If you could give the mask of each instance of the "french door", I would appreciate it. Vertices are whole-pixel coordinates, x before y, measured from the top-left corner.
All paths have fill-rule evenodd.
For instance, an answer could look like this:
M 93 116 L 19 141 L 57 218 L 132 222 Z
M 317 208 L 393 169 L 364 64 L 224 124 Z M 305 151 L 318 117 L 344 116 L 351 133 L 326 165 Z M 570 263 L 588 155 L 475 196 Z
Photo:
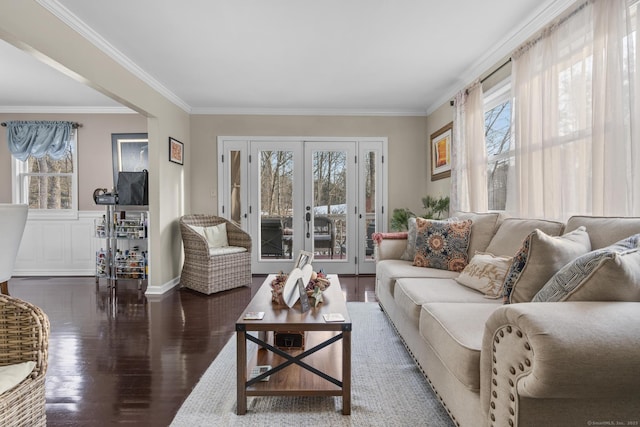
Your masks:
M 253 274 L 289 272 L 301 250 L 314 253 L 314 270 L 322 270 L 327 273 L 360 274 L 375 272 L 372 233 L 381 230 L 386 221 L 384 210 L 385 181 L 384 160 L 387 141 L 383 138 L 350 139 L 336 138 L 252 138 L 220 137 L 217 142 L 220 155 L 219 213 L 247 230 L 252 236 L 252 270 Z

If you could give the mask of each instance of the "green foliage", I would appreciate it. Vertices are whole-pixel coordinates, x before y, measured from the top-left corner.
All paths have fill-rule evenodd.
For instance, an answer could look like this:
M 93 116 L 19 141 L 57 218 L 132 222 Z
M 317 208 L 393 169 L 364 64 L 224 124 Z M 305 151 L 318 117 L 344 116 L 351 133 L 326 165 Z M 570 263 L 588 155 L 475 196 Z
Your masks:
M 447 215 L 449 210 L 450 200 L 449 196 L 436 198 L 429 196 L 425 196 L 422 200 L 423 207 L 425 211 L 420 217 L 427 219 L 440 219 Z M 392 216 L 390 222 L 391 229 L 397 231 L 403 231 L 408 229 L 408 222 L 409 218 L 418 216 L 406 208 L 398 208 L 393 210 Z
M 447 215 L 449 210 L 450 199 L 448 196 L 444 197 L 434 198 L 430 196 L 427 196 L 422 199 L 423 206 L 426 212 L 422 217 L 428 219 L 441 219 L 443 216 L 443 214 Z
M 408 226 L 408 221 L 410 217 L 415 216 L 412 212 L 405 208 L 398 208 L 393 210 L 393 213 L 390 221 L 390 225 L 392 230 L 401 231 L 407 230 Z

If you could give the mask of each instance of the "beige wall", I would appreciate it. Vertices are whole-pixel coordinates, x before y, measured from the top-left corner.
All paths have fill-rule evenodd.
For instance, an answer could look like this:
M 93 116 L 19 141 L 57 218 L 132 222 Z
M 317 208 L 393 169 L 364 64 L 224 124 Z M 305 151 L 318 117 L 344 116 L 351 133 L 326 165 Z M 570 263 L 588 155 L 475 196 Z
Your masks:
M 217 213 L 217 197 L 211 197 L 212 192 L 217 195 L 218 172 L 217 165 L 217 136 L 277 136 L 388 137 L 389 198 L 387 212 L 397 207 L 419 208 L 429 180 L 427 150 L 427 130 L 425 117 L 298 116 L 247 116 L 225 115 L 192 115 L 191 120 L 191 152 L 192 174 L 191 181 L 192 213 Z
M 79 200 L 78 207 L 80 211 L 93 210 L 104 210 L 103 206 L 95 205 L 92 195 L 95 188 L 111 188 L 113 184 L 112 153 L 111 133 L 147 133 L 147 119 L 139 114 L 0 114 L 0 123 L 12 120 L 57 120 L 77 122 L 83 125 L 78 130 L 78 192 Z M 0 132 L 0 203 L 12 203 L 11 180 L 11 156 L 7 147 L 6 132 Z
M 427 134 L 430 142 L 431 135 L 446 125 L 452 122 L 454 110 L 448 101 L 427 117 Z M 425 195 L 429 195 L 435 197 L 450 195 L 451 178 L 445 178 L 431 182 L 429 170 L 429 175 Z

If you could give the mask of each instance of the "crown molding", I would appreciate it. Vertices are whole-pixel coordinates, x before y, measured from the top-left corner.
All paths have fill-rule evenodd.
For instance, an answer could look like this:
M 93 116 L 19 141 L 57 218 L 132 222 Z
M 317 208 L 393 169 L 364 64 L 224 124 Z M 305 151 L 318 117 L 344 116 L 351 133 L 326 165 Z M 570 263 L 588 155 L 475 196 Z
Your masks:
M 105 39 L 56 0 L 35 0 L 42 6 L 63 22 L 90 42 L 126 69 L 187 113 L 191 113 L 191 107 L 184 101 L 146 72 L 112 45 Z
M 548 0 L 533 13 L 524 24 L 517 28 L 506 36 L 499 42 L 494 45 L 494 48 L 481 57 L 469 69 L 469 71 L 459 77 L 454 85 L 450 86 L 447 91 L 430 106 L 427 110 L 427 115 L 431 114 L 444 104 L 449 102 L 456 94 L 475 79 L 479 77 L 512 53 L 515 49 L 569 8 L 568 7 L 577 2 L 577 0 Z
M 137 114 L 137 112 L 126 107 L 99 107 L 77 106 L 0 106 L 0 113 L 13 114 L 28 114 L 32 113 L 41 114 Z
M 380 116 L 403 117 L 426 117 L 428 113 L 424 110 L 388 110 L 366 109 L 344 109 L 334 108 L 328 109 L 306 108 L 192 108 L 191 114 L 208 115 L 263 115 L 286 116 Z

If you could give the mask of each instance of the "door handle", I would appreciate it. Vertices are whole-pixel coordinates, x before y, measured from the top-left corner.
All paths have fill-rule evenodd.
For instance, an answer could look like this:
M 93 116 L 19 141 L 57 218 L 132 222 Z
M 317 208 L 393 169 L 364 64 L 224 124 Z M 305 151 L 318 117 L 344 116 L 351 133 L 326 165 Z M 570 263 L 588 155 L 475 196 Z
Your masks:
M 307 227 L 306 238 L 310 238 L 310 231 L 311 213 L 309 212 L 307 212 L 305 216 L 306 218 Z

